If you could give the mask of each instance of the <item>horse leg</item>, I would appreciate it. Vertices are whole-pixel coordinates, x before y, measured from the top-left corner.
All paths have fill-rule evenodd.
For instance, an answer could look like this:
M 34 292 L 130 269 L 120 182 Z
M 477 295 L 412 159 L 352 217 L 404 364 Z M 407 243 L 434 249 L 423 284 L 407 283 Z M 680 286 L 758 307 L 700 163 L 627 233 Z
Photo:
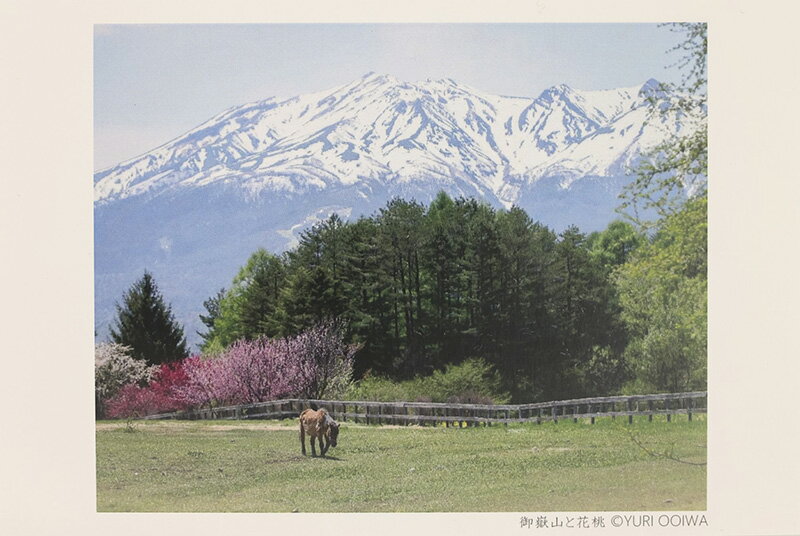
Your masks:
M 325 444 L 325 435 L 323 434 L 319 439 L 320 446 L 321 450 L 321 454 L 324 458 L 328 450 L 330 443 Z
M 315 441 L 316 437 L 313 433 L 310 437 L 310 441 L 312 453 L 312 456 L 315 457 L 317 456 L 315 446 Z
M 300 425 L 300 434 L 299 436 L 300 438 L 302 455 L 306 456 L 305 439 L 305 434 L 302 422 Z

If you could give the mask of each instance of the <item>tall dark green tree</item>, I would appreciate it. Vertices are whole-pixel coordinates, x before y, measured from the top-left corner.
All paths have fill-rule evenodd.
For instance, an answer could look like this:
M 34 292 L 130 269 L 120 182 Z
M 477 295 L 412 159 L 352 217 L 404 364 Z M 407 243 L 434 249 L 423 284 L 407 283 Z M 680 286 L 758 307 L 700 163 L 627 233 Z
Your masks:
M 354 374 L 361 376 L 368 370 L 381 374 L 389 374 L 392 370 L 393 358 L 397 353 L 396 341 L 390 336 L 392 332 L 392 307 L 388 297 L 390 293 L 390 283 L 382 257 L 384 251 L 378 233 L 378 225 L 374 219 L 363 217 L 354 223 L 347 225 L 344 230 L 341 268 L 338 272 L 342 282 L 342 290 L 347 303 L 347 308 L 343 316 L 353 342 L 362 345 L 361 350 L 355 355 Z
M 206 327 L 207 331 L 203 332 L 196 332 L 204 340 L 204 345 L 210 342 L 215 336 L 214 325 L 216 320 L 220 315 L 220 311 L 221 303 L 225 296 L 225 289 L 221 288 L 216 295 L 209 298 L 203 302 L 203 304 L 208 314 L 206 315 L 200 314 L 199 317 L 201 321 Z
M 497 226 L 499 242 L 499 265 L 501 269 L 498 278 L 498 354 L 496 362 L 512 395 L 517 399 L 530 400 L 540 397 L 546 385 L 554 385 L 546 381 L 554 348 L 557 343 L 555 324 L 552 318 L 549 288 L 552 282 L 556 240 L 555 234 L 548 228 L 532 221 L 525 211 L 515 206 L 509 210 L 497 212 Z
M 283 334 L 288 335 L 296 333 L 326 319 L 340 319 L 347 311 L 347 304 L 342 276 L 346 257 L 345 252 L 344 236 L 347 225 L 336 213 L 316 225 L 301 235 L 300 242 L 296 248 L 288 253 L 288 262 L 286 282 L 280 297 L 280 314 Z
M 473 350 L 473 354 L 491 357 L 496 351 L 498 339 L 499 317 L 499 274 L 502 270 L 499 258 L 499 243 L 495 210 L 487 204 L 471 199 L 464 202 L 467 218 L 467 245 L 465 253 L 466 284 L 467 328 L 464 333 L 469 336 L 468 344 Z
M 388 202 L 386 207 L 380 211 L 377 217 L 378 227 L 378 235 L 385 249 L 381 256 L 383 264 L 381 270 L 388 276 L 387 281 L 389 288 L 387 295 L 393 311 L 392 336 L 402 350 L 397 357 L 396 368 L 408 378 L 430 367 L 426 362 L 423 343 L 423 318 L 421 284 L 420 253 L 424 207 L 418 203 L 395 198 Z
M 143 277 L 133 285 L 124 295 L 122 304 L 117 304 L 117 319 L 114 327 L 110 329 L 111 341 L 130 347 L 132 356 L 145 361 L 150 364 L 160 364 L 182 359 L 188 355 L 183 328 L 175 321 L 170 306 L 166 304 L 151 274 L 145 270 Z
M 466 328 L 466 274 L 464 268 L 467 236 L 466 232 L 464 207 L 455 202 L 442 191 L 430 205 L 425 215 L 421 233 L 422 271 L 428 275 L 427 296 L 430 306 L 430 319 L 427 340 L 433 366 L 443 366 L 447 361 L 449 356 L 463 354 L 463 338 L 460 333 Z

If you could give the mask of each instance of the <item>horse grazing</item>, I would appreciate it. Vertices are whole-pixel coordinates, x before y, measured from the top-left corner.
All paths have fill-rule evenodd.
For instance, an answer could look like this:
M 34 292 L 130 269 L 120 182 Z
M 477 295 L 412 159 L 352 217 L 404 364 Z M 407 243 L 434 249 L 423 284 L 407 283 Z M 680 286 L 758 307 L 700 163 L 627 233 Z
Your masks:
M 303 455 L 306 455 L 305 442 L 305 434 L 309 434 L 312 456 L 316 456 L 315 439 L 318 439 L 322 456 L 324 457 L 330 446 L 336 447 L 339 429 L 339 425 L 328 413 L 323 407 L 316 411 L 313 409 L 307 409 L 302 412 L 299 417 L 300 423 L 300 440 Z

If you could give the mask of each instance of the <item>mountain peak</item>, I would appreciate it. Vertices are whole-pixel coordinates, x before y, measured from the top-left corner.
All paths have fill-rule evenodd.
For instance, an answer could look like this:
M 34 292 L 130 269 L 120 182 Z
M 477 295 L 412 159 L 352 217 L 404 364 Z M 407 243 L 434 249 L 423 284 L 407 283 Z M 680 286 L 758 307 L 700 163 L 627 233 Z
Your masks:
M 361 77 L 361 80 L 365 82 L 374 82 L 397 81 L 393 77 L 387 74 L 383 74 L 373 71 L 369 71 Z
M 451 78 L 442 78 L 438 79 L 428 78 L 424 81 L 429 84 L 433 84 L 451 86 L 456 86 L 459 84 Z
M 664 88 L 662 83 L 657 80 L 653 78 L 650 78 L 640 87 L 639 92 L 640 94 L 649 95 L 657 93 L 663 92 Z
M 555 85 L 543 90 L 536 100 L 548 102 L 552 102 L 560 97 L 568 96 L 574 93 L 574 90 L 568 85 L 563 83 L 561 84 Z

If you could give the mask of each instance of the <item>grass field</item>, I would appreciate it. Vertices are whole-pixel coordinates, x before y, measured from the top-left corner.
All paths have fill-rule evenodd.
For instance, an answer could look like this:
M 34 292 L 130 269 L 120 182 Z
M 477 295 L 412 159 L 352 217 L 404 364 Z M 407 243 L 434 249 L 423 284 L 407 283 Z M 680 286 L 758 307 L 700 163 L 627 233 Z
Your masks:
M 689 462 L 706 462 L 706 422 L 702 415 L 690 422 L 684 417 L 672 422 L 640 420 L 628 427 L 623 420 L 599 419 L 595 425 L 567 422 L 456 429 L 452 428 L 369 426 L 342 423 L 338 447 L 330 449 L 327 459 L 301 456 L 296 421 L 138 421 L 131 433 L 122 422 L 97 422 L 97 511 L 178 512 L 439 512 L 469 511 L 524 512 L 624 510 L 704 510 L 706 506 L 706 468 L 647 453 L 645 449 Z

